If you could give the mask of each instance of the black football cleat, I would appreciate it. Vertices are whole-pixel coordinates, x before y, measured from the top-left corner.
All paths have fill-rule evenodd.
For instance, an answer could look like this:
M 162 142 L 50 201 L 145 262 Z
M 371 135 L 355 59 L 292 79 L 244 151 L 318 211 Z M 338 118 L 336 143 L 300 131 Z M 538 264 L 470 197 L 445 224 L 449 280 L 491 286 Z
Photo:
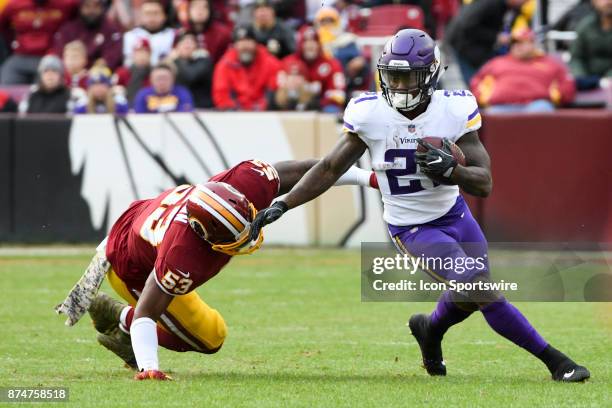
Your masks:
M 570 364 L 561 365 L 552 375 L 552 379 L 555 381 L 564 382 L 584 382 L 590 378 L 590 372 L 586 367 L 578 365 L 570 360 Z
M 412 335 L 416 338 L 422 354 L 423 366 L 431 376 L 446 376 L 447 371 L 443 358 L 441 345 L 442 337 L 432 334 L 429 325 L 429 316 L 422 314 L 418 314 L 411 317 L 408 324 Z

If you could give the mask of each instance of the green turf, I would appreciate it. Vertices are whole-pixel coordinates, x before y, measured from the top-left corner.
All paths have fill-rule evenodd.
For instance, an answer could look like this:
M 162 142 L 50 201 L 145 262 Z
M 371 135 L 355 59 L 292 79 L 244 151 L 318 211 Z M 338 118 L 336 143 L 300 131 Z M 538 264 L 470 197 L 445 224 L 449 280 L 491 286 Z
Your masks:
M 93 329 L 87 316 L 74 328 L 64 327 L 62 318 L 52 312 L 53 306 L 61 300 L 89 261 L 85 255 L 35 257 L 14 255 L 0 257 L 0 278 L 2 293 L 0 304 L 0 386 L 68 386 L 71 406 L 196 406 L 201 407 L 228 406 L 372 406 L 467 406 L 551 406 L 612 406 L 612 367 L 610 361 L 612 325 L 610 304 L 556 303 L 518 305 L 548 340 L 591 369 L 592 380 L 585 384 L 560 384 L 552 382 L 545 367 L 525 352 L 493 333 L 479 314 L 447 333 L 444 345 L 449 374 L 446 378 L 430 378 L 419 366 L 419 351 L 404 324 L 412 312 L 432 310 L 432 303 L 360 303 L 359 252 L 265 249 L 252 256 L 237 258 L 218 276 L 199 290 L 204 299 L 223 314 L 229 326 L 229 335 L 221 352 L 211 356 L 189 353 L 160 352 L 161 367 L 172 373 L 176 381 L 170 383 L 134 382 L 130 371 L 124 369 L 117 358 L 96 344 Z

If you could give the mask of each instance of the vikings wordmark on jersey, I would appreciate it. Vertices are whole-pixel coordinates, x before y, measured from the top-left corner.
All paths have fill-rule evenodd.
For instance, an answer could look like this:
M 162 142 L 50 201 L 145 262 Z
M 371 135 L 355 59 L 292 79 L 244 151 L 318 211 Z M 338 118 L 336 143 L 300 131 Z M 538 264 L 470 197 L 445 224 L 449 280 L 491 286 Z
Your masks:
M 372 159 L 372 166 L 376 173 L 383 197 L 384 209 L 384 220 L 391 225 L 412 225 L 425 223 L 440 217 L 448 212 L 455 203 L 460 189 L 452 185 L 439 185 L 421 173 L 414 160 L 418 139 L 426 136 L 443 137 L 455 142 L 463 135 L 481 127 L 481 119 L 475 98 L 469 91 L 463 90 L 459 91 L 437 90 L 432 94 L 431 101 L 424 113 L 411 120 L 390 106 L 381 93 L 367 93 L 351 100 L 344 113 L 344 127 L 346 131 L 357 134 L 367 145 Z

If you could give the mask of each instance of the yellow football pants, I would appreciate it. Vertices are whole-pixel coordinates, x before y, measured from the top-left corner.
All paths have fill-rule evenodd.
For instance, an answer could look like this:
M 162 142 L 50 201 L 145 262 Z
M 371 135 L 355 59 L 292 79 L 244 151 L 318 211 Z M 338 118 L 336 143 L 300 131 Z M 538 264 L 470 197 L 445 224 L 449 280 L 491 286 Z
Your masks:
M 220 313 L 206 304 L 195 291 L 184 295 L 176 296 L 157 322 L 159 342 L 160 346 L 179 351 L 196 351 L 204 353 L 213 353 L 219 350 L 223 343 L 227 334 L 227 326 Z M 134 308 L 141 292 L 127 286 L 111 268 L 107 274 L 108 279 L 115 292 L 128 302 Z

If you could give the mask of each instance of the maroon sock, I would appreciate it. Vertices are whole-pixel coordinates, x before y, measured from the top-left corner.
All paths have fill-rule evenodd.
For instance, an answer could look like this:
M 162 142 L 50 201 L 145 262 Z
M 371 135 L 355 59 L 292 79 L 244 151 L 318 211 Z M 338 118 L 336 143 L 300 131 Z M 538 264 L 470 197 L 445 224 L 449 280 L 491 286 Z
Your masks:
M 126 317 L 126 325 L 128 329 L 128 331 L 131 326 L 131 324 L 133 320 L 135 308 L 131 307 Z
M 133 320 L 135 308 L 128 305 L 129 309 L 125 319 L 125 324 L 122 322 L 119 323 L 119 327 L 125 332 L 129 334 L 129 331 Z
M 173 335 L 158 327 L 157 330 L 158 340 L 158 344 L 163 347 L 167 349 L 179 352 L 196 351 L 192 346 L 185 342 L 177 336 Z

